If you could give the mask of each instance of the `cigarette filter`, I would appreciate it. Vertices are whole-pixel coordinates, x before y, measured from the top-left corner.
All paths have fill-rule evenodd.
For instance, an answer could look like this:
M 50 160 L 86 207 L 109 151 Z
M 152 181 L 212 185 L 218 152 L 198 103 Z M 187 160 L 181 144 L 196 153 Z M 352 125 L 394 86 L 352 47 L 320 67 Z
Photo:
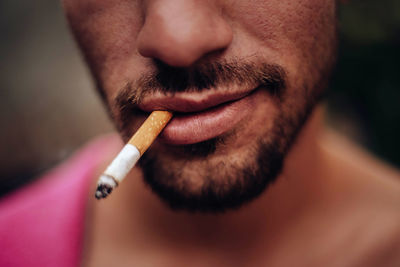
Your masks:
M 172 117 L 172 113 L 165 111 L 153 111 L 116 157 L 111 163 L 100 177 L 98 181 L 95 197 L 99 199 L 107 197 L 118 184 L 122 181 L 144 153 L 168 123 Z

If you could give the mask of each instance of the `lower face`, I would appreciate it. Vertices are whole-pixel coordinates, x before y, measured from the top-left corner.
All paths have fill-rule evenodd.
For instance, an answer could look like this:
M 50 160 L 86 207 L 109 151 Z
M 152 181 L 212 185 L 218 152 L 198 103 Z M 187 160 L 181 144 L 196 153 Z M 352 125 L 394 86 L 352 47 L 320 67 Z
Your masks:
M 73 31 L 82 49 L 117 126 L 126 142 L 152 109 L 175 107 L 184 104 L 183 111 L 179 110 L 159 138 L 143 156 L 140 163 L 146 181 L 158 196 L 175 209 L 212 212 L 236 208 L 260 195 L 279 175 L 287 153 L 310 113 L 320 97 L 334 63 L 336 36 L 335 2 L 327 0 L 215 1 L 223 7 L 224 16 L 233 29 L 234 35 L 232 42 L 223 52 L 215 56 L 206 56 L 189 68 L 172 68 L 163 63 L 141 56 L 137 50 L 137 36 L 140 31 L 144 17 L 140 3 L 133 1 L 96 1 L 65 0 L 64 5 Z M 232 101 L 226 101 L 216 107 L 202 107 L 199 100 L 211 98 L 220 95 L 233 94 Z M 228 73 L 232 68 L 216 68 L 214 63 L 232 67 L 238 72 Z M 183 113 L 192 107 L 194 99 L 195 112 Z M 156 102 L 159 95 L 164 96 L 164 101 Z M 185 80 L 187 84 L 178 83 L 177 80 Z M 205 87 L 204 78 L 209 82 Z

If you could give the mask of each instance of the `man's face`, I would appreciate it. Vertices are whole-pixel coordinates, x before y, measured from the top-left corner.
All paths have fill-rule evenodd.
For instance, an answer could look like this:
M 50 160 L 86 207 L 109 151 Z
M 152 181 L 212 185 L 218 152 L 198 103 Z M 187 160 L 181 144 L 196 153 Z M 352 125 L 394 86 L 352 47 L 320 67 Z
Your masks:
M 237 207 L 258 195 L 279 175 L 286 154 L 307 117 L 320 96 L 333 64 L 336 44 L 336 4 L 333 0 L 100 0 L 64 0 L 65 9 L 73 32 L 84 54 L 112 116 L 126 142 L 151 110 L 165 109 L 176 113 L 173 119 L 140 162 L 145 179 L 154 191 L 174 208 L 209 211 L 216 211 Z

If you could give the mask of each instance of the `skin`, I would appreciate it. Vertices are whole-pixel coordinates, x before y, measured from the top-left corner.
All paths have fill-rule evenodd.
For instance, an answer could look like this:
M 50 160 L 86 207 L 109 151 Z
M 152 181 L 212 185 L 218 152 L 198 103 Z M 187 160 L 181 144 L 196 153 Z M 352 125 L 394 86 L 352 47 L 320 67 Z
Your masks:
M 145 116 L 132 116 L 129 126 L 122 123 L 122 117 L 127 116 L 115 105 L 125 85 L 140 80 L 143 74 L 150 74 L 157 69 L 156 60 L 170 67 L 193 68 L 217 61 L 237 62 L 256 65 L 265 64 L 278 65 L 285 71 L 286 85 L 284 95 L 279 100 L 267 90 L 261 90 L 251 107 L 253 111 L 221 136 L 223 145 L 204 160 L 197 160 L 178 146 L 171 147 L 157 141 L 145 156 L 156 161 L 157 168 L 148 167 L 160 171 L 153 175 L 162 187 L 202 200 L 201 193 L 205 191 L 223 192 L 230 199 L 226 183 L 239 184 L 251 182 L 256 179 L 238 176 L 240 172 L 256 173 L 259 166 L 257 152 L 261 143 L 276 147 L 277 153 L 284 155 L 290 146 L 299 128 L 321 93 L 334 61 L 336 42 L 336 9 L 333 1 L 254 1 L 144 1 L 70 1 L 64 3 L 71 27 L 85 55 L 112 116 L 126 141 Z M 206 99 L 208 95 L 230 91 L 250 90 L 259 84 L 230 84 L 222 83 L 206 91 L 192 92 L 179 92 L 180 96 L 196 100 Z M 157 90 L 146 98 L 157 95 Z M 245 191 L 251 186 L 243 185 Z M 146 171 L 146 179 L 151 175 Z M 213 185 L 208 185 L 210 179 Z
M 202 189 L 206 169 L 217 167 L 222 158 L 228 167 L 222 171 L 229 172 L 232 166 L 246 167 L 256 165 L 255 156 L 251 153 L 258 141 L 275 142 L 285 151 L 284 166 L 276 181 L 260 196 L 240 209 L 219 214 L 195 214 L 172 211 L 142 183 L 143 171 L 135 168 L 122 187 L 106 201 L 92 204 L 93 213 L 88 222 L 91 230 L 87 232 L 86 247 L 83 257 L 85 266 L 350 266 L 394 266 L 400 259 L 394 251 L 399 248 L 399 229 L 400 187 L 398 174 L 322 127 L 322 107 L 315 108 L 292 147 L 290 137 L 280 139 L 273 135 L 275 121 L 296 121 L 299 127 L 321 94 L 334 62 L 336 41 L 336 2 L 329 0 L 214 1 L 186 0 L 152 0 L 148 1 L 108 0 L 65 0 L 64 5 L 71 28 L 83 52 L 111 114 L 121 131 L 132 131 L 143 118 L 133 119 L 128 127 L 121 129 L 121 113 L 115 106 L 116 98 L 128 82 L 133 82 L 156 69 L 155 60 L 172 67 L 188 68 L 220 60 L 235 60 L 257 64 L 261 62 L 279 65 L 284 69 L 287 77 L 287 87 L 282 101 L 278 101 L 265 91 L 261 92 L 251 116 L 236 125 L 224 138 L 224 146 L 220 146 L 207 159 L 206 163 L 179 157 L 179 153 L 168 153 L 168 145 L 156 142 L 148 154 L 160 155 L 161 165 L 183 173 L 187 193 L 195 195 Z M 224 90 L 223 86 L 205 92 L 183 93 L 195 99 Z M 283 128 L 287 136 L 297 136 L 287 122 Z M 214 175 L 214 180 L 223 184 L 224 175 Z M 172 186 L 179 187 L 179 180 L 172 180 Z

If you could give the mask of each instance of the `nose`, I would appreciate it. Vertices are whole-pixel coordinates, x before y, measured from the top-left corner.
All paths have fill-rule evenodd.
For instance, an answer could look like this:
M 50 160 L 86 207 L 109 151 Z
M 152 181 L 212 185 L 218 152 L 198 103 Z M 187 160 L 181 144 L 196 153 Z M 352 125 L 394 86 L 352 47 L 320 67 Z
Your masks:
M 233 35 L 231 27 L 222 16 L 220 10 L 214 5 L 210 4 L 210 1 L 198 0 L 154 0 L 147 2 L 145 9 L 145 22 L 138 35 L 137 40 L 138 51 L 142 56 L 159 60 L 171 66 L 178 67 L 188 67 L 197 61 L 205 55 L 226 49 L 232 41 Z

